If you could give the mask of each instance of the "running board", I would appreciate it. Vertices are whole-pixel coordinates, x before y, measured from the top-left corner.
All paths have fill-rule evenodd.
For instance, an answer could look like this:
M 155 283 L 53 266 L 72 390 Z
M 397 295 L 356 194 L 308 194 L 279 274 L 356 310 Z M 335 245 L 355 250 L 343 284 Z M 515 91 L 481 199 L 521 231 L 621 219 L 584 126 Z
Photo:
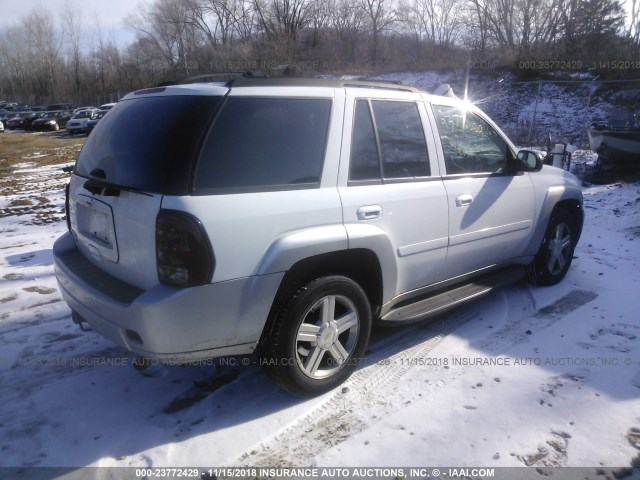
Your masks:
M 424 296 L 412 303 L 392 309 L 379 319 L 385 323 L 403 323 L 417 321 L 437 314 L 472 300 L 488 293 L 492 290 L 516 282 L 525 276 L 525 269 L 521 266 L 514 266 L 479 277 L 468 283 L 440 293 L 435 293 L 425 298 Z

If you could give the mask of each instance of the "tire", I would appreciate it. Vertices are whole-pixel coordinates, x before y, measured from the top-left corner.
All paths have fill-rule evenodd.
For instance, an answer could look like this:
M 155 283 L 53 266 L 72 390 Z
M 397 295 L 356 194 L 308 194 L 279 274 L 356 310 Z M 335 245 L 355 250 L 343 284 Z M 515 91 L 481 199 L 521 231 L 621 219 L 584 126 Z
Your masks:
M 536 285 L 548 286 L 557 284 L 564 278 L 571 264 L 577 239 L 577 227 L 574 219 L 565 209 L 556 209 L 552 214 L 541 247 L 529 268 L 530 278 Z
M 340 385 L 355 371 L 367 347 L 371 326 L 371 309 L 367 296 L 360 286 L 349 278 L 341 276 L 328 276 L 314 280 L 299 289 L 283 302 L 283 306 L 275 314 L 271 328 L 260 350 L 260 362 L 274 382 L 294 395 L 306 397 L 322 394 Z

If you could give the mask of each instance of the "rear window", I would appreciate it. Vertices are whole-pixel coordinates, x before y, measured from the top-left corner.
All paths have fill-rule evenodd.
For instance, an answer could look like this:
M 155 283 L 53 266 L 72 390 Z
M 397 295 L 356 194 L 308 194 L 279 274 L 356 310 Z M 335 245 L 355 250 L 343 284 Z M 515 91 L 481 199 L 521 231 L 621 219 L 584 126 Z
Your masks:
M 216 194 L 309 188 L 319 188 L 327 136 L 331 103 L 328 99 L 262 98 L 232 97 L 225 102 L 205 142 L 195 176 L 194 194 Z
M 76 175 L 88 177 L 93 169 L 102 169 L 106 174 L 106 181 L 119 185 L 150 192 L 179 195 L 187 193 L 190 171 L 201 140 L 222 97 L 177 95 L 137 98 L 120 102 L 101 120 L 88 138 L 79 156 L 75 170 Z

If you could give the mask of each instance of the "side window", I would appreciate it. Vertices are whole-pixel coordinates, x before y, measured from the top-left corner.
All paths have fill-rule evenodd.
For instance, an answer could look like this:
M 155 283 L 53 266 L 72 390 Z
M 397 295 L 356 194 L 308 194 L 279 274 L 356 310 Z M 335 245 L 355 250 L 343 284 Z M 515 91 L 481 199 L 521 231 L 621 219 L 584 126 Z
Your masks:
M 492 127 L 483 119 L 474 113 L 450 106 L 432 105 L 442 145 L 447 174 L 486 173 L 496 173 L 505 171 L 508 164 L 508 145 Z
M 373 100 L 357 100 L 355 110 L 351 151 L 349 181 L 414 178 L 430 176 L 430 170 L 426 142 L 417 103 L 411 102 Z
M 331 100 L 319 99 L 302 99 L 230 97 L 222 107 L 205 141 L 195 175 L 194 192 L 227 193 L 319 187 L 328 129 Z
M 422 124 L 416 104 L 412 102 L 372 101 L 373 110 L 380 144 L 384 178 L 401 178 L 430 176 L 430 171 L 426 144 Z
M 380 180 L 381 176 L 376 137 L 369 107 L 369 102 L 365 100 L 358 100 L 356 104 L 352 138 L 349 179 L 357 181 L 360 180 Z

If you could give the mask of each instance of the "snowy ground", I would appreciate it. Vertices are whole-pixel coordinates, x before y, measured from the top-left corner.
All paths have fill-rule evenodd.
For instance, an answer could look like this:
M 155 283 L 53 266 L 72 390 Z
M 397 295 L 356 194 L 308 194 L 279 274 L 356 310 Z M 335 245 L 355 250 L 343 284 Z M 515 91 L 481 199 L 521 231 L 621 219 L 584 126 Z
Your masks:
M 51 248 L 54 240 L 67 229 L 60 213 L 63 207 L 61 164 L 39 167 L 31 160 L 17 167 L 23 189 L 0 199 L 0 279 L 0 467 L 57 466 L 161 467 L 192 466 L 332 467 L 383 466 L 531 467 L 578 466 L 621 468 L 640 464 L 640 190 L 640 183 L 585 187 L 586 225 L 567 278 L 556 287 L 536 288 L 521 282 L 427 323 L 396 329 L 375 330 L 366 362 L 344 386 L 321 397 L 305 401 L 290 397 L 271 384 L 251 357 L 188 367 L 155 365 L 141 372 L 132 367 L 134 357 L 92 332 L 82 332 L 71 322 L 69 309 L 61 299 L 53 274 Z M 26 198 L 46 198 L 46 212 L 39 208 L 9 210 Z

